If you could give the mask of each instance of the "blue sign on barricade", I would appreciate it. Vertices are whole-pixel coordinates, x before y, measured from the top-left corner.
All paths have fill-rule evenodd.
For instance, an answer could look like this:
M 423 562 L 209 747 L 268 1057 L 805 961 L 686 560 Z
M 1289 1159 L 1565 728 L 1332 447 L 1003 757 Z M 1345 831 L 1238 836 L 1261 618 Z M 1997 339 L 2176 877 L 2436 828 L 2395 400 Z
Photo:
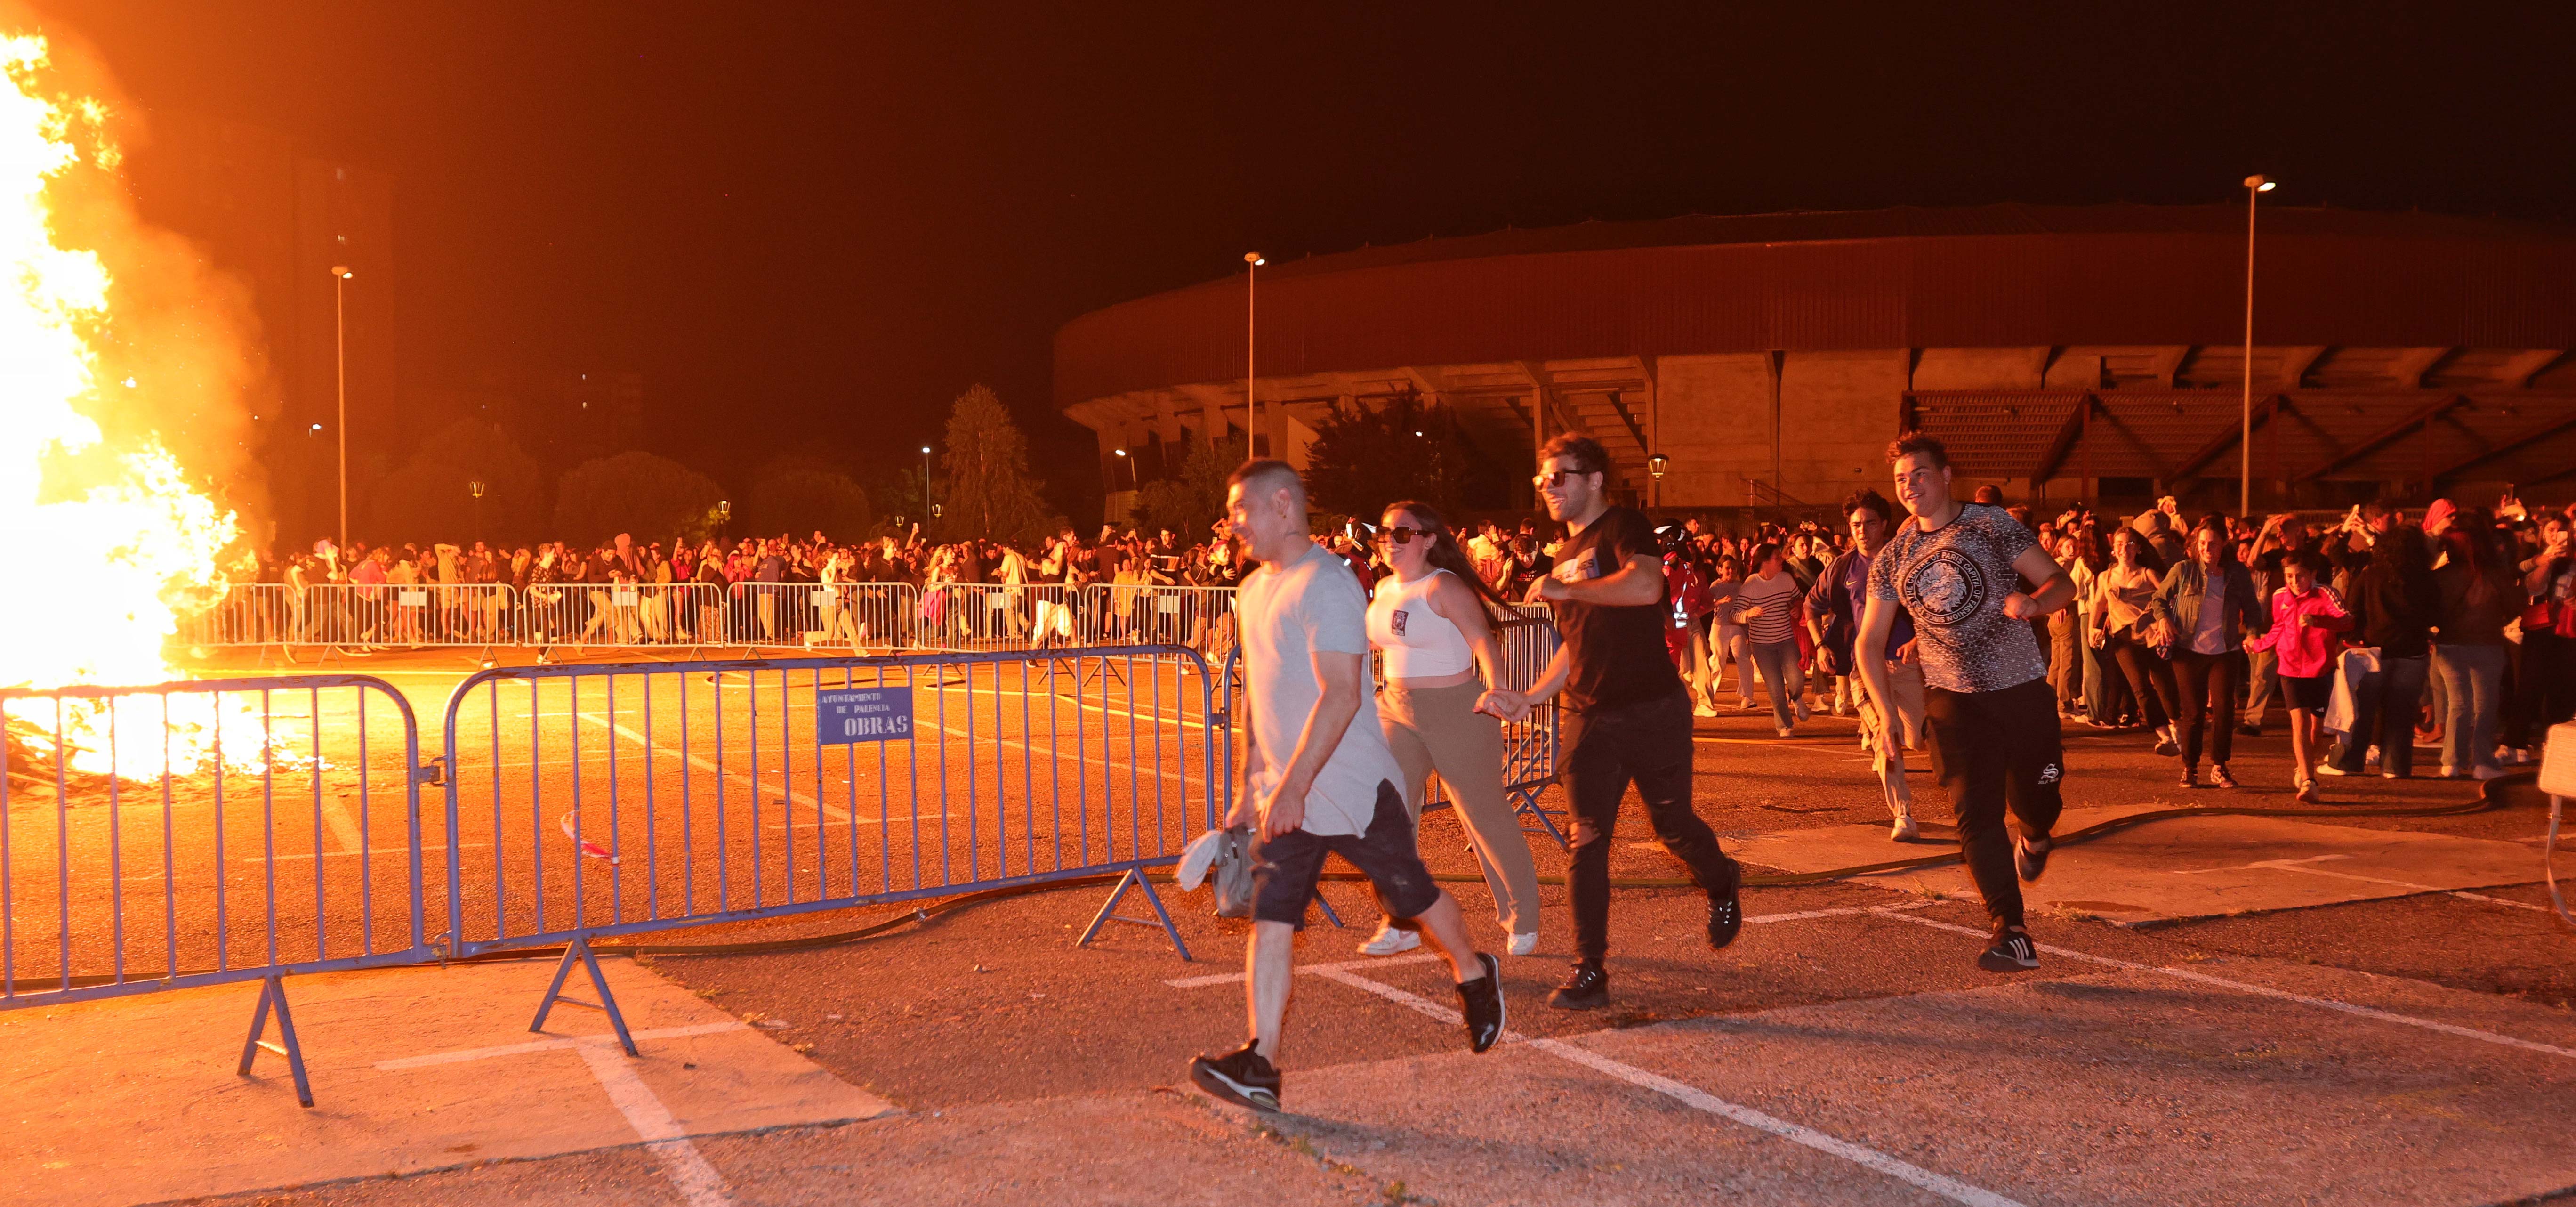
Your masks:
M 825 745 L 908 739 L 912 733 L 912 689 L 908 686 L 857 688 L 817 688 L 816 716 L 818 741 Z

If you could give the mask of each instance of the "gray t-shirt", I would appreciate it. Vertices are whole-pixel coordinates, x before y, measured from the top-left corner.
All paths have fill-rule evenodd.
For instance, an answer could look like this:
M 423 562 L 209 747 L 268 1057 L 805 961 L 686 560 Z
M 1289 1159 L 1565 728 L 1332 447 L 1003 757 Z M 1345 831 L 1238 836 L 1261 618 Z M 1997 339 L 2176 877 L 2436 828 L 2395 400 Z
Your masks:
M 1966 504 L 1954 521 L 1927 535 L 1910 519 L 1899 527 L 1887 545 L 1871 562 L 1869 596 L 1902 603 L 1916 625 L 1918 653 L 1927 685 L 1955 692 L 1991 692 L 2017 686 L 2045 676 L 2045 663 L 2029 622 L 2004 617 L 2001 600 L 2020 585 L 2013 561 L 2036 543 L 2034 536 L 1999 506 Z
M 1310 543 L 1304 552 L 1277 565 L 1263 565 L 1243 580 L 1236 597 L 1253 741 L 1257 743 L 1263 765 L 1250 784 L 1258 799 L 1278 784 L 1321 693 L 1311 654 L 1317 651 L 1354 654 L 1365 660 L 1370 649 L 1366 629 L 1367 598 L 1346 564 L 1322 547 Z M 1301 829 L 1317 835 L 1364 835 L 1373 817 L 1380 783 L 1401 784 L 1401 773 L 1385 741 L 1372 693 L 1363 678 L 1360 707 L 1309 789 Z

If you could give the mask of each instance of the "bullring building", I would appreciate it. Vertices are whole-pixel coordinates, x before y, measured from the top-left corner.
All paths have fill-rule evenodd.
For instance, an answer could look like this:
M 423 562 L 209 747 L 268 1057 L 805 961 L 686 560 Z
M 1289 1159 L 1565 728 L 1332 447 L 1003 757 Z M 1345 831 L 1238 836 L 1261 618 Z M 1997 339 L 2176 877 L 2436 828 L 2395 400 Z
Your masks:
M 1249 324 L 1244 273 L 1098 310 L 1064 325 L 1055 339 L 1054 399 L 1063 412 L 1096 432 L 1113 515 L 1134 475 L 1176 464 L 1187 441 L 1247 439 L 1296 463 L 1334 407 L 1375 407 L 1406 393 L 1451 413 L 1477 451 L 1517 469 L 1556 430 L 1588 433 L 1611 452 L 1613 488 L 1632 501 L 1688 509 L 1830 504 L 1856 485 L 1885 486 L 1884 443 L 1906 426 L 1943 436 L 1963 482 L 1999 484 L 2011 499 L 2141 499 L 2168 492 L 2231 509 L 2236 499 L 2246 383 L 2247 214 L 2243 206 L 2001 206 L 1707 217 L 1496 232 L 1272 263 L 1259 269 Z M 2576 231 L 2500 220 L 2265 205 L 2254 244 L 2251 469 L 2257 506 L 2337 506 L 2365 498 L 2484 498 L 2516 485 L 2534 503 L 2576 491 Z M 1247 325 L 1257 374 L 1247 396 Z

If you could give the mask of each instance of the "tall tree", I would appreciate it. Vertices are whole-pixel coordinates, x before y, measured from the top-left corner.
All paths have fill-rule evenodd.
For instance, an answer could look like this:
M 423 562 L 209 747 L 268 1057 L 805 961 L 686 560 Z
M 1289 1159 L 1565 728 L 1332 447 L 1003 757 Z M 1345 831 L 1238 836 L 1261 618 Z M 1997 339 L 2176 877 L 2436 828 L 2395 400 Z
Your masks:
M 1128 520 L 1142 530 L 1170 529 L 1186 543 L 1206 538 L 1211 524 L 1223 515 L 1227 478 L 1238 463 L 1234 455 L 1204 440 L 1192 442 L 1175 477 L 1143 482 Z
M 536 535 L 545 516 L 542 479 L 536 463 L 501 426 L 466 418 L 429 435 L 403 467 L 376 480 L 367 488 L 363 534 L 378 540 L 456 540 L 471 536 L 520 542 Z M 472 494 L 471 483 L 484 483 L 484 495 L 478 502 Z
M 1469 507 L 1498 505 L 1504 493 L 1501 473 L 1493 464 L 1477 456 L 1457 424 L 1452 409 L 1425 407 L 1416 394 L 1393 397 L 1375 411 L 1359 405 L 1340 409 L 1316 427 L 1317 437 L 1309 449 L 1308 487 L 1318 509 L 1373 521 L 1388 503 L 1409 498 L 1421 500 L 1454 516 Z
M 1029 471 L 1026 439 L 992 390 L 978 384 L 956 399 L 946 426 L 945 481 L 933 483 L 933 494 L 943 510 L 933 529 L 941 539 L 987 539 L 1016 541 L 1039 537 L 1048 517 L 1037 480 Z
M 855 541 L 868 537 L 873 513 L 867 493 L 852 477 L 817 457 L 790 454 L 772 460 L 754 475 L 747 499 L 736 514 L 737 531 L 772 534 L 784 532 L 801 537 L 818 529 L 836 541 Z
M 706 536 L 716 524 L 715 506 L 724 495 L 713 480 L 670 459 L 637 450 L 584 462 L 566 474 L 559 485 L 553 530 L 563 539 L 579 542 L 600 542 L 624 531 L 644 540 L 676 536 L 693 540 Z

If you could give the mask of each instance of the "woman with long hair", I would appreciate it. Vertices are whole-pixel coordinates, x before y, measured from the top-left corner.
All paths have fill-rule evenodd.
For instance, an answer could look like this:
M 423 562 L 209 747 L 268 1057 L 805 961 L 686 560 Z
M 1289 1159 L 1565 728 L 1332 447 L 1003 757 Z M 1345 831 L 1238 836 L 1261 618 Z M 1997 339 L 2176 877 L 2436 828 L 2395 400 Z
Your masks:
M 2440 536 L 2445 561 L 2433 574 L 2438 596 L 2433 661 L 2447 695 L 2440 774 L 2445 778 L 2493 778 L 2504 773 L 2493 756 L 2507 654 L 2503 627 L 2523 611 L 2527 598 L 2513 560 L 2500 550 L 2492 514 L 2482 508 L 2461 508 Z
M 2205 747 L 2211 759 L 2211 783 L 2231 789 L 2239 785 L 2230 771 L 2237 689 L 2244 683 L 2248 664 L 2245 637 L 2269 628 L 2250 573 L 2232 557 L 2235 546 L 2222 519 L 2213 516 L 2194 529 L 2185 543 L 2189 556 L 2164 574 L 2150 610 L 2174 638 L 2170 662 L 2178 687 L 2176 725 L 2182 751 L 2181 787 L 2199 787 L 2199 763 Z
M 1535 869 L 1515 812 L 1504 796 L 1501 712 L 1510 711 L 1522 686 L 1509 677 L 1493 627 L 1494 618 L 1512 615 L 1504 600 L 1476 572 L 1473 563 L 1435 509 L 1420 502 L 1400 501 L 1385 508 L 1376 539 L 1394 573 L 1376 586 L 1366 620 L 1371 643 L 1383 659 L 1384 684 L 1377 709 L 1385 738 L 1405 776 L 1404 800 L 1417 827 L 1430 776 L 1438 773 L 1477 856 L 1515 956 L 1536 951 L 1540 916 Z M 1419 935 L 1388 922 L 1359 950 L 1369 955 L 1392 955 L 1419 945 Z
M 2166 653 L 2172 642 L 2151 613 L 2151 602 L 2164 576 L 2164 561 L 2148 538 L 2132 526 L 2117 530 L 2111 541 L 2113 564 L 2103 571 L 2091 618 L 2089 644 L 2108 653 L 2124 673 L 2147 724 L 2158 734 L 2157 754 L 2171 756 L 2181 753 L 2170 718 L 2180 708 L 2178 691 Z
M 1726 665 L 1731 662 L 1735 669 L 1737 706 L 1742 711 L 1753 711 L 1751 667 L 1743 626 L 1735 618 L 1734 598 L 1742 591 L 1743 575 L 1740 559 L 1731 552 L 1717 556 L 1708 591 L 1713 610 L 1711 624 L 1711 673 L 1707 691 L 1709 703 L 1714 708 Z

